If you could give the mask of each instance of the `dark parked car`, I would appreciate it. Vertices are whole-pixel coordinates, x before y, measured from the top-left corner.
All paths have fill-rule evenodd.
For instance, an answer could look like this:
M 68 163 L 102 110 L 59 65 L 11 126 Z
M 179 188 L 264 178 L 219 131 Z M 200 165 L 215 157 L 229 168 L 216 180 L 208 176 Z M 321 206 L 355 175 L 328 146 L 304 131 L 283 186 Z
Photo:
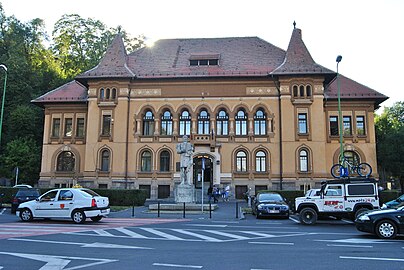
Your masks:
M 271 216 L 289 218 L 289 207 L 284 198 L 280 194 L 272 192 L 262 192 L 257 195 L 254 199 L 252 205 L 252 211 L 255 216 L 256 214 L 257 219 L 261 217 L 266 216 L 270 217 Z
M 34 200 L 40 196 L 40 193 L 38 189 L 32 188 L 22 188 L 24 189 L 19 189 L 13 198 L 11 205 L 11 213 L 16 213 L 16 210 L 21 203 L 26 202 L 32 200 Z
M 404 234 L 404 206 L 397 209 L 389 209 L 377 211 L 373 211 L 362 214 L 356 218 L 355 222 L 356 228 L 360 231 L 375 234 L 379 237 L 384 239 L 388 239 L 393 238 L 398 234 Z
M 396 199 L 390 201 L 383 204 L 382 209 L 395 208 L 397 208 L 404 205 L 404 194 L 402 195 Z

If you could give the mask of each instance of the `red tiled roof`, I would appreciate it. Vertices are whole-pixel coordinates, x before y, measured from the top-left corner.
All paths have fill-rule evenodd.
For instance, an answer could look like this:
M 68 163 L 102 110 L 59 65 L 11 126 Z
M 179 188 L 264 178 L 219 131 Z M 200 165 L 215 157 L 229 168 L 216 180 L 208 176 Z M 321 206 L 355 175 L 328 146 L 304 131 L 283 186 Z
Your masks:
M 366 86 L 359 83 L 340 74 L 339 73 L 340 89 L 340 95 L 341 99 L 373 99 L 377 101 L 377 105 L 384 101 L 388 99 L 388 97 Z M 329 99 L 338 99 L 338 88 L 337 79 L 334 79 L 327 87 L 325 90 L 325 97 Z
M 78 82 L 76 81 L 71 81 L 33 100 L 32 102 L 40 106 L 44 103 L 53 102 L 51 103 L 60 102 L 64 103 L 69 102 L 75 103 L 80 102 L 87 102 L 87 88 Z

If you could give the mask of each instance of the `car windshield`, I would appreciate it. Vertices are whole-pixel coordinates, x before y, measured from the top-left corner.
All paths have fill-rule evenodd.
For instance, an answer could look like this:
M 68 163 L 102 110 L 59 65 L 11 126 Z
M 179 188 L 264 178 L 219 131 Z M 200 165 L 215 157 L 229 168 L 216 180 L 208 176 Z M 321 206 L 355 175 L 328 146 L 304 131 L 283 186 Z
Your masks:
M 17 192 L 17 196 L 39 196 L 39 191 L 34 189 L 23 189 L 25 190 L 20 190 Z
M 259 201 L 275 201 L 279 202 L 283 201 L 282 197 L 278 194 L 272 193 L 261 193 L 263 194 L 259 194 Z
M 89 189 L 82 189 L 80 190 L 83 195 L 87 197 L 91 197 L 100 196 L 100 195 L 93 191 Z

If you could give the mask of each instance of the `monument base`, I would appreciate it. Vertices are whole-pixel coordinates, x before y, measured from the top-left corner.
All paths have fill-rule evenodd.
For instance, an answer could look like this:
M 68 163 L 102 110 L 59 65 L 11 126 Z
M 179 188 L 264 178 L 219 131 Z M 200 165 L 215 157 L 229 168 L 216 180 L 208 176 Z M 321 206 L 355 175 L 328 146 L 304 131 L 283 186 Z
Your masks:
M 175 202 L 178 203 L 193 203 L 195 202 L 194 193 L 194 186 L 192 185 L 184 184 L 180 184 L 176 187 L 175 194 Z

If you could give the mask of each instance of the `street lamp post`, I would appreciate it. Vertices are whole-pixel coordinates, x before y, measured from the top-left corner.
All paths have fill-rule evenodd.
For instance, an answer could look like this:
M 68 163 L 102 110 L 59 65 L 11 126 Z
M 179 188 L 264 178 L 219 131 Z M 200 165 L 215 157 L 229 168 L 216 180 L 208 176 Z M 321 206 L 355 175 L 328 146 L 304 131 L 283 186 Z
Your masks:
M 342 59 L 342 55 L 338 55 L 336 59 L 337 65 L 337 86 L 338 104 L 339 122 L 339 132 L 340 150 L 340 155 L 339 162 L 342 163 L 343 155 L 343 128 L 342 113 L 341 109 L 340 92 L 340 84 L 338 66 L 339 64 Z
M 1 110 L 0 123 L 0 146 L 1 144 L 2 127 L 3 121 L 4 106 L 5 100 L 6 89 L 7 77 L 7 68 L 3 63 L 2 65 L 1 63 L 0 68 L 4 69 L 5 73 L 4 84 L 4 88 L 2 98 Z

